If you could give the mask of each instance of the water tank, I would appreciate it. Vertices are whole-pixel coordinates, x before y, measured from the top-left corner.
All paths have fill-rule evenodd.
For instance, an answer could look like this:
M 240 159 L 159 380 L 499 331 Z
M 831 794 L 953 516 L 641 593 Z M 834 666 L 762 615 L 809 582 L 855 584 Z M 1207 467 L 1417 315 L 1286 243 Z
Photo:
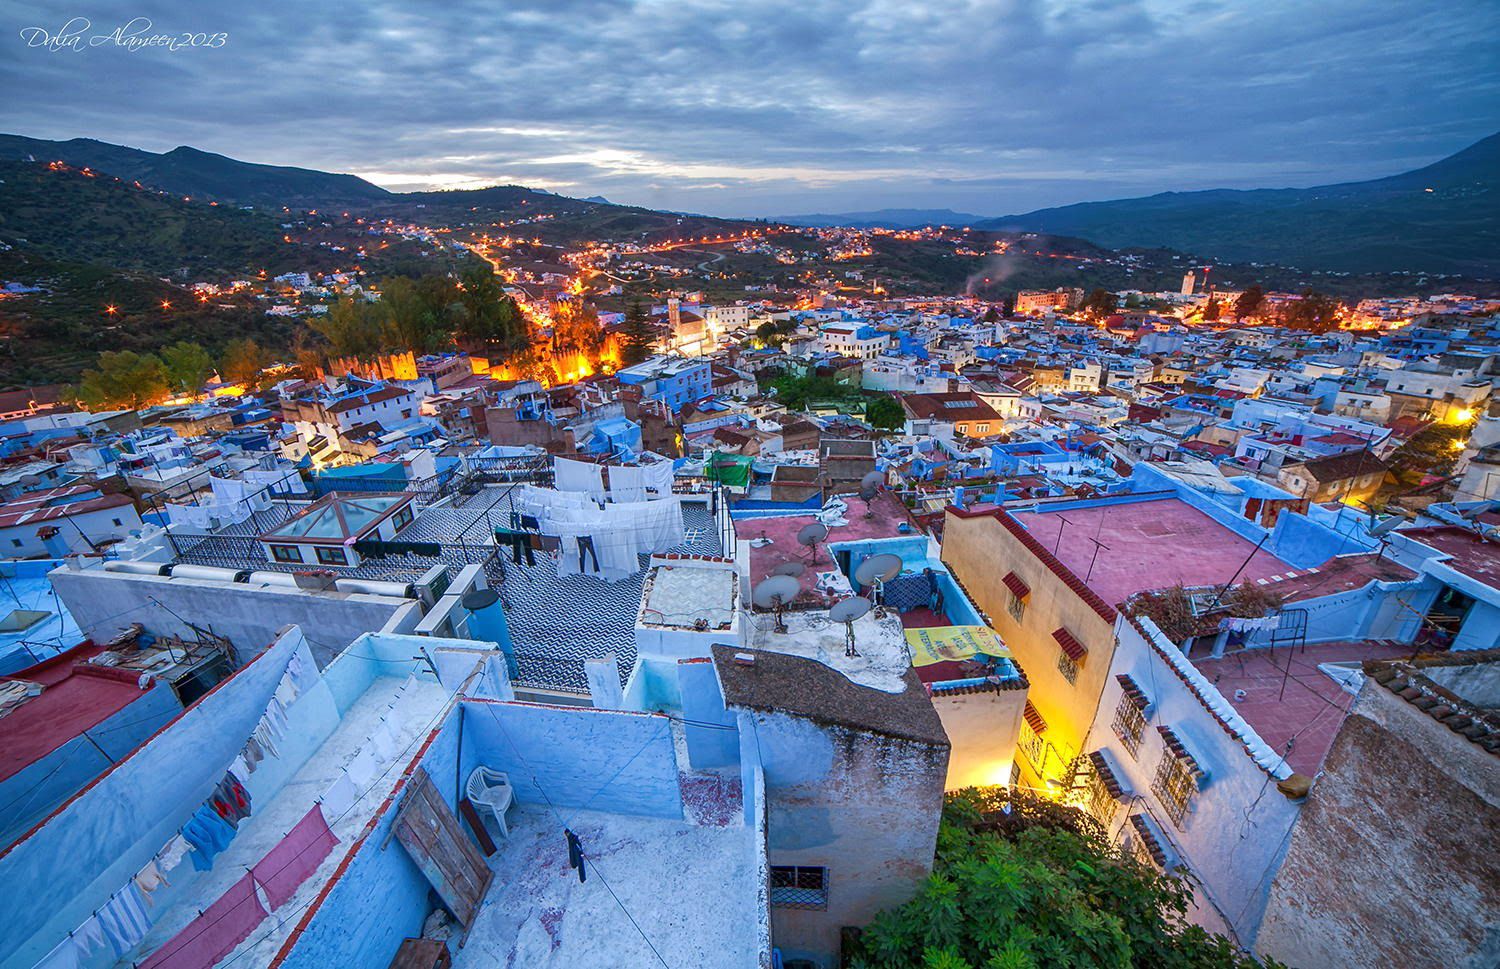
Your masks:
M 412 584 L 390 581 L 350 579 L 338 578 L 336 587 L 339 592 L 361 593 L 392 597 L 412 599 L 418 597 Z
M 244 581 L 249 585 L 272 586 L 279 586 L 297 588 L 296 577 L 290 573 L 265 570 L 252 571 Z
M 109 560 L 104 563 L 103 568 L 108 571 L 135 574 L 163 576 L 169 574 L 172 566 L 168 564 L 149 562 L 140 562 L 117 560 Z
M 182 579 L 196 579 L 229 583 L 240 582 L 249 574 L 249 570 L 237 570 L 228 568 L 186 564 L 171 565 L 167 573 L 173 578 Z

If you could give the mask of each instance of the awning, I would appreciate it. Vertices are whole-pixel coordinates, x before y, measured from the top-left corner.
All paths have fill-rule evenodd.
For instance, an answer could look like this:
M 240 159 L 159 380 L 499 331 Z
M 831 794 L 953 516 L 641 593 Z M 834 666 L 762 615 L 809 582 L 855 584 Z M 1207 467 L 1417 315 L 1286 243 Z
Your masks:
M 1095 772 L 1112 798 L 1118 801 L 1127 800 L 1131 793 L 1129 786 L 1121 780 L 1118 772 L 1110 760 L 1105 750 L 1101 749 L 1090 753 L 1088 757 Z
M 1138 683 L 1129 674 L 1117 674 L 1117 681 L 1120 685 L 1124 694 L 1138 710 L 1143 713 L 1150 707 L 1150 700 Z
M 1044 719 L 1028 699 L 1025 705 L 1023 715 L 1025 720 L 1032 732 L 1039 735 L 1046 731 L 1047 725 Z
M 1002 581 L 1007 588 L 1018 598 L 1025 599 L 1030 593 L 1030 588 L 1013 570 L 1004 576 Z
M 1184 763 L 1201 783 L 1207 774 L 1198 761 L 1187 748 L 1177 733 L 1166 725 L 1158 725 L 1158 730 L 1167 749 L 1173 757 Z
M 1087 649 L 1066 627 L 1061 627 L 1051 634 L 1067 656 L 1076 663 L 1087 655 Z
M 1145 814 L 1136 814 L 1129 817 L 1129 822 L 1136 836 L 1160 869 L 1167 870 L 1175 866 L 1176 856 L 1169 846 L 1167 840 L 1154 823 Z

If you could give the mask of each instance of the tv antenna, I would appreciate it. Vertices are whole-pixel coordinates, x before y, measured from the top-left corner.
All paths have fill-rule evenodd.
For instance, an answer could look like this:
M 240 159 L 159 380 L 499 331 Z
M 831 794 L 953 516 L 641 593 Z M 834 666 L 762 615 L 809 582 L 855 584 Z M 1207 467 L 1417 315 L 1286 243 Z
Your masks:
M 854 621 L 868 614 L 874 605 L 869 599 L 862 597 L 850 597 L 835 604 L 829 611 L 830 620 L 844 624 L 846 629 L 846 657 L 855 657 L 859 655 L 855 647 L 855 640 L 853 628 Z
M 783 617 L 786 605 L 801 592 L 801 585 L 797 578 L 787 575 L 776 575 L 764 580 L 755 587 L 752 594 L 753 604 L 761 608 L 773 610 L 775 617 L 774 631 L 778 633 L 787 633 Z
M 878 602 L 883 600 L 883 591 L 884 583 L 895 577 L 902 569 L 902 560 L 898 555 L 887 553 L 881 553 L 869 557 L 856 568 L 854 577 L 861 587 L 870 589 L 871 598 Z
M 815 563 L 815 553 L 813 549 L 827 537 L 829 530 L 827 526 L 820 522 L 812 522 L 800 529 L 797 535 L 797 542 L 809 548 L 809 564 Z

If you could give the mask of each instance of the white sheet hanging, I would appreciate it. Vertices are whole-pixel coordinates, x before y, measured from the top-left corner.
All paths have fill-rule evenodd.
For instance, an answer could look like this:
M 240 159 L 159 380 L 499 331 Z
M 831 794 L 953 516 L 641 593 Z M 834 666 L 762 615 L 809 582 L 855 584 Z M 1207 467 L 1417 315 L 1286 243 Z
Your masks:
M 634 466 L 610 466 L 609 471 L 609 496 L 613 502 L 641 502 L 647 499 L 647 486 L 648 480 L 647 469 Z
M 645 467 L 646 485 L 648 489 L 654 490 L 656 497 L 666 497 L 672 493 L 672 487 L 675 473 L 673 460 L 664 458 L 656 463 Z
M 571 492 L 581 492 L 602 501 L 604 496 L 602 469 L 599 465 L 558 457 L 554 457 L 554 485 L 558 491 Z

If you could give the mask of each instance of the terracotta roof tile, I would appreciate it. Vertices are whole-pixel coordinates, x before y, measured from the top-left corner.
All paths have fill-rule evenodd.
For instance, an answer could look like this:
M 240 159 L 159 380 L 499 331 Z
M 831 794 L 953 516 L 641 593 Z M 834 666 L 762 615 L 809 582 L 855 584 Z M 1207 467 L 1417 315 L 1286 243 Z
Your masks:
M 1052 633 L 1053 638 L 1057 641 L 1065 654 L 1072 660 L 1076 662 L 1084 658 L 1089 650 L 1065 627 L 1060 627 Z

